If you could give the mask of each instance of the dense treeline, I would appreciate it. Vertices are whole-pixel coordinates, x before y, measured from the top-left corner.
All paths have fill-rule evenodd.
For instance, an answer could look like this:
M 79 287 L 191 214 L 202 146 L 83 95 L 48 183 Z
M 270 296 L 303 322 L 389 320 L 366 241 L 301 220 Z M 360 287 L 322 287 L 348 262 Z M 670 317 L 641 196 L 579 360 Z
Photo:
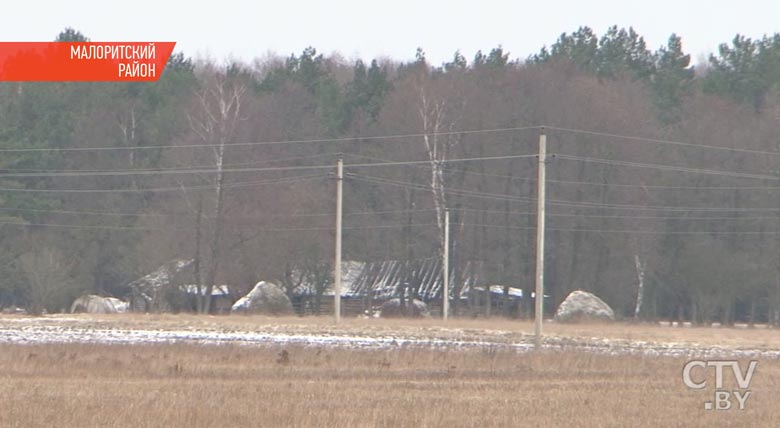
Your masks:
M 614 27 L 601 36 L 584 26 L 524 60 L 514 60 L 500 46 L 468 59 L 459 51 L 444 65 L 429 64 L 422 49 L 411 62 L 347 60 L 308 49 L 288 57 L 267 57 L 252 64 L 197 63 L 180 53 L 173 56 L 158 83 L 0 83 L 0 239 L 5 250 L 0 261 L 0 306 L 21 305 L 32 311 L 58 311 L 84 291 L 124 297 L 127 283 L 173 258 L 194 258 L 194 281 L 201 285 L 229 283 L 245 290 L 259 279 L 274 279 L 290 290 L 304 278 L 322 288 L 328 284 L 332 267 L 334 170 L 315 167 L 346 160 L 344 260 L 420 260 L 441 255 L 443 210 L 451 211 L 455 290 L 466 261 L 481 261 L 489 283 L 533 288 L 536 167 L 535 151 L 541 124 L 547 126 L 549 160 L 546 281 L 554 304 L 579 287 L 599 294 L 625 317 L 635 316 L 639 283 L 643 283 L 640 317 L 732 321 L 739 320 L 780 322 L 780 259 L 778 255 L 778 159 L 780 136 L 780 33 L 757 40 L 739 36 L 694 68 L 679 36 L 653 51 L 634 30 Z M 421 160 L 426 162 L 386 167 L 349 165 Z M 58 40 L 85 40 L 80 33 L 67 29 Z M 197 310 L 209 311 L 209 298 L 199 298 Z

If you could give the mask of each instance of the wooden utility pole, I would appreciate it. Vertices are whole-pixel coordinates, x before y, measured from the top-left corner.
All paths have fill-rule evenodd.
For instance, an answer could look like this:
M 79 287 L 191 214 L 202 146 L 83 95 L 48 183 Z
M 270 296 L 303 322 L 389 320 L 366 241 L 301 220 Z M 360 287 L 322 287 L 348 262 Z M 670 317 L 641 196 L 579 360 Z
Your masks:
M 445 209 L 444 236 L 443 263 L 443 290 L 442 294 L 443 304 L 443 319 L 447 321 L 449 313 L 449 240 L 449 211 Z
M 539 139 L 538 174 L 537 213 L 536 246 L 537 253 L 536 258 L 535 311 L 534 334 L 535 347 L 540 350 L 541 344 L 542 329 L 544 306 L 544 243 L 545 221 L 545 188 L 546 138 L 544 129 L 542 127 Z
M 338 158 L 337 167 L 336 224 L 335 249 L 334 274 L 334 315 L 336 324 L 340 322 L 341 312 L 341 308 L 342 270 L 341 266 L 342 238 L 342 210 L 343 188 L 343 160 Z

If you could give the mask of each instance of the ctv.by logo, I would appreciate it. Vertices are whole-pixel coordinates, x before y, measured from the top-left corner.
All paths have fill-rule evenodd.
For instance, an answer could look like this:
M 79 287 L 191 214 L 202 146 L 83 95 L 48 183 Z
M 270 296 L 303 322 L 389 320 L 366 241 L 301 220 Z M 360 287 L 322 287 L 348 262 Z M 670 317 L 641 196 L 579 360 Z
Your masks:
M 682 375 L 684 384 L 690 389 L 701 390 L 707 386 L 708 368 L 714 368 L 715 380 L 714 400 L 705 402 L 704 410 L 730 410 L 732 406 L 732 398 L 736 400 L 739 410 L 744 410 L 747 401 L 752 393 L 749 389 L 752 378 L 758 363 L 757 361 L 751 360 L 744 374 L 738 361 L 720 360 L 715 361 L 693 360 L 685 364 Z M 726 367 L 730 368 L 739 389 L 731 390 L 724 389 L 724 375 Z

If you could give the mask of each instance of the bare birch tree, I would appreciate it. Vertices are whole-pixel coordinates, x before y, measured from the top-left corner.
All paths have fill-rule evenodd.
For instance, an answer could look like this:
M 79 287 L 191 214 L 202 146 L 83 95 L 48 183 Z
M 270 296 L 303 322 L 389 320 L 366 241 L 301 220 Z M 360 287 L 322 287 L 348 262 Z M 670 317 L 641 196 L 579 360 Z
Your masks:
M 219 72 L 211 72 L 204 80 L 203 84 L 197 94 L 196 110 L 188 116 L 190 127 L 200 141 L 212 145 L 211 152 L 215 172 L 209 180 L 213 190 L 213 204 L 209 216 L 211 220 L 210 236 L 205 237 L 209 256 L 205 271 L 201 270 L 204 266 L 201 238 L 204 234 L 200 230 L 196 230 L 196 264 L 199 268 L 196 279 L 198 287 L 197 309 L 200 314 L 210 312 L 212 290 L 220 267 L 220 248 L 223 228 L 225 164 L 227 144 L 234 138 L 241 115 L 242 99 L 246 91 L 246 85 Z M 198 208 L 196 221 L 198 229 L 202 227 L 202 210 Z
M 439 134 L 444 123 L 445 116 L 444 112 L 446 101 L 442 100 L 433 100 L 421 86 L 418 112 L 422 121 L 423 133 L 423 141 L 427 152 L 431 167 L 430 183 L 438 228 L 440 232 L 441 251 L 443 255 L 444 235 L 444 214 L 447 209 L 447 202 L 445 193 L 444 166 L 450 147 L 450 142 L 447 137 L 441 137 Z
M 434 81 L 427 75 L 423 75 L 421 79 L 417 80 L 416 90 L 418 91 L 418 107 L 417 112 L 421 121 L 423 132 L 423 141 L 431 168 L 430 183 L 438 230 L 440 255 L 443 259 L 445 247 L 445 213 L 449 208 L 446 194 L 445 167 L 452 151 L 459 141 L 461 137 L 453 133 L 458 122 L 458 118 L 452 113 L 453 106 L 447 104 L 456 104 L 455 107 L 459 107 L 459 112 L 463 112 L 463 103 L 449 102 L 447 97 L 436 94 L 436 83 L 447 83 Z M 452 290 L 455 296 L 459 295 L 458 274 L 453 279 L 457 285 Z M 455 88 L 447 85 L 446 89 L 450 94 Z M 456 245 L 457 239 L 452 239 L 452 248 Z M 456 262 L 452 266 L 458 271 Z

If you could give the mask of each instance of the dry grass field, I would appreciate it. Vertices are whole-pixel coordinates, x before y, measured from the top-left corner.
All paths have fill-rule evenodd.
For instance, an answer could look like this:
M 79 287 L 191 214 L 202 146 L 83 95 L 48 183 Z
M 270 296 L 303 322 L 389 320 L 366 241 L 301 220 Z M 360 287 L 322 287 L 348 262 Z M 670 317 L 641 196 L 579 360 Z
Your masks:
M 161 346 L 57 345 L 33 346 L 8 345 L 0 348 L 0 426 L 5 427 L 505 427 L 714 427 L 718 426 L 771 427 L 779 420 L 780 365 L 773 361 L 761 361 L 751 386 L 753 393 L 744 411 L 703 411 L 706 392 L 686 390 L 681 381 L 682 359 L 547 352 L 523 354 L 486 350 L 453 352 L 429 350 L 364 351 L 336 349 L 165 345 Z
M 595 353 L 550 351 L 520 353 L 492 348 L 463 350 L 405 349 L 364 350 L 272 345 L 255 347 L 240 346 L 59 344 L 37 345 L 0 345 L 0 427 L 509 427 L 774 427 L 780 419 L 780 360 L 759 360 L 746 410 L 704 411 L 704 402 L 712 399 L 712 388 L 695 392 L 684 387 L 680 373 L 687 358 L 600 355 Z M 443 327 L 440 321 L 351 320 L 336 327 L 324 319 L 270 319 L 259 317 L 226 317 L 134 316 L 78 318 L 77 322 L 128 328 L 270 329 L 281 324 L 287 330 L 421 334 L 421 330 L 434 335 L 459 334 L 513 337 L 527 333 L 529 324 L 497 320 L 454 320 Z M 724 341 L 736 347 L 777 343 L 779 333 L 773 330 L 685 329 L 615 324 L 608 326 L 547 326 L 549 334 L 640 340 L 688 340 L 703 343 Z

